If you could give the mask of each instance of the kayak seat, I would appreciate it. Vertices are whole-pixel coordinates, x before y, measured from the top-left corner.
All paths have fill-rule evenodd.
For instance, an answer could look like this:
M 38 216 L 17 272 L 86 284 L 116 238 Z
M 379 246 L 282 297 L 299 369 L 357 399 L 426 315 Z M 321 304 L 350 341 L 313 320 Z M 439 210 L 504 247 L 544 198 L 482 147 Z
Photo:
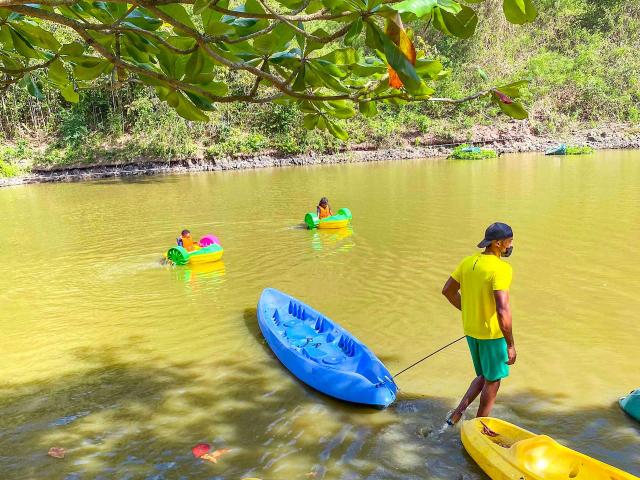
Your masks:
M 346 359 L 346 358 L 343 353 L 342 355 L 328 355 L 322 358 L 322 362 L 329 365 L 337 365 L 343 363 Z
M 287 328 L 285 333 L 286 337 L 292 339 L 313 338 L 317 336 L 317 332 L 309 326 L 305 324 L 300 324 Z
M 305 353 L 308 357 L 317 362 L 321 362 L 328 365 L 337 365 L 343 363 L 347 358 L 338 346 L 333 343 L 316 343 L 305 348 Z
M 312 345 L 308 345 L 302 349 L 303 354 L 308 358 L 316 362 L 320 362 L 322 358 L 326 356 L 327 352 L 323 350 Z
M 583 465 L 579 458 L 574 455 L 567 455 L 568 450 L 546 435 L 537 435 L 537 436 L 516 442 L 511 448 L 512 455 L 517 458 L 517 462 L 523 469 L 543 478 L 565 478 L 569 479 L 582 478 L 589 478 L 589 475 L 585 476 L 580 475 Z
M 309 345 L 309 339 L 305 338 L 298 338 L 296 339 L 289 339 L 289 344 L 294 347 L 299 348 L 303 348 Z
M 299 320 L 295 319 L 289 319 L 291 320 L 286 320 L 283 324 L 286 328 L 290 328 L 295 327 L 299 325 L 301 325 L 301 323 Z

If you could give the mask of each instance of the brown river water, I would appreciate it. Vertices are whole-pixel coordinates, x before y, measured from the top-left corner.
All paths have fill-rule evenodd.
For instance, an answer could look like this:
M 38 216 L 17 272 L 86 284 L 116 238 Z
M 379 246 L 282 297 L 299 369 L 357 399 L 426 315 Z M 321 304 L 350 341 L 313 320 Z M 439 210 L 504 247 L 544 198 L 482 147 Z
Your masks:
M 369 346 L 393 373 L 461 335 L 460 317 L 439 292 L 460 258 L 474 252 L 487 224 L 497 220 L 512 224 L 514 232 L 512 303 L 518 360 L 503 385 L 493 414 L 640 476 L 640 426 L 622 413 L 615 401 L 640 385 L 640 151 L 609 151 L 581 157 L 547 157 L 538 154 L 512 155 L 484 161 L 425 160 L 149 177 L 70 184 L 31 185 L 0 190 L 0 237 L 4 242 L 0 286 L 0 478 L 6 479 L 318 479 L 484 479 L 484 474 L 464 452 L 458 430 L 440 431 L 445 417 L 464 392 L 474 374 L 466 345 L 461 342 L 398 377 L 399 400 L 384 412 L 340 403 L 303 386 L 279 364 L 260 335 L 255 306 L 263 287 L 275 287 L 297 297 L 334 319 Z M 197 269 L 162 266 L 159 260 L 183 227 L 198 236 L 214 232 L 226 247 L 222 262 Z M 307 231 L 300 226 L 304 215 L 325 194 L 335 209 L 347 206 L 354 213 L 351 231 Z M 190 448 L 201 441 L 229 450 L 216 464 L 194 459 Z M 53 445 L 67 450 L 64 460 L 46 456 Z

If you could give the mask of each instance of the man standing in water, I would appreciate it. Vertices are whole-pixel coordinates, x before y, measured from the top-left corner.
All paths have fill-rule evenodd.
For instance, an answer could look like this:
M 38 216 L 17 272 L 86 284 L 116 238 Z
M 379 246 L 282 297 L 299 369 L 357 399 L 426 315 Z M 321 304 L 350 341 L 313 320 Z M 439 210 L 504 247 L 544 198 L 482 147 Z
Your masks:
M 509 366 L 516 362 L 516 353 L 512 331 L 512 318 L 509 300 L 509 289 L 512 278 L 512 267 L 500 258 L 510 256 L 512 252 L 513 233 L 511 228 L 503 223 L 493 223 L 486 230 L 484 239 L 478 244 L 478 248 L 485 248 L 484 252 L 467 257 L 460 263 L 444 286 L 442 292 L 452 305 L 462 312 L 463 326 L 477 377 L 473 381 L 457 408 L 449 416 L 447 423 L 452 426 L 459 421 L 467 407 L 480 395 L 480 403 L 476 417 L 489 416 L 496 399 L 501 380 L 509 375 Z

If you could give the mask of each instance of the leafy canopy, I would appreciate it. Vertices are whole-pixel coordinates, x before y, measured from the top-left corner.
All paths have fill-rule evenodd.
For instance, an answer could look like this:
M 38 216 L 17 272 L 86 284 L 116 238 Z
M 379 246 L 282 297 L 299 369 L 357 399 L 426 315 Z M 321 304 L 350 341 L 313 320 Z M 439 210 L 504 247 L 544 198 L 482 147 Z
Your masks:
M 434 97 L 435 83 L 447 74 L 438 59 L 427 57 L 413 45 L 411 32 L 404 28 L 403 21 L 424 22 L 449 35 L 464 39 L 474 34 L 479 17 L 472 6 L 484 0 L 402 0 L 146 0 L 135 3 L 124 0 L 101 1 L 49 0 L 34 4 L 32 0 L 0 0 L 0 91 L 18 83 L 39 99 L 43 82 L 49 82 L 68 102 L 78 102 L 78 90 L 90 87 L 98 79 L 108 79 L 114 89 L 126 82 L 139 82 L 154 87 L 158 95 L 187 120 L 207 121 L 207 114 L 218 102 L 295 103 L 304 114 L 304 127 L 325 129 L 340 139 L 346 139 L 346 134 L 337 121 L 360 113 L 368 117 L 377 114 L 376 104 L 427 101 L 458 103 L 484 97 L 498 105 L 505 114 L 518 119 L 527 118 L 527 112 L 517 100 L 524 82 L 490 88 L 459 99 Z M 508 21 L 517 24 L 532 22 L 537 14 L 531 0 L 503 0 L 503 11 Z M 236 71 L 252 78 L 250 87 L 241 92 L 228 80 Z

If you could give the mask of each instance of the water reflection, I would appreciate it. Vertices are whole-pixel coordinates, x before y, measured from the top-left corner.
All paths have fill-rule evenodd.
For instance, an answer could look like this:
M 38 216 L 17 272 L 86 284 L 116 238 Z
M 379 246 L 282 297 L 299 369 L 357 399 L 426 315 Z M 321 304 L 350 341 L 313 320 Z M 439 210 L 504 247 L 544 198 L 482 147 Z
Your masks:
M 221 284 L 224 280 L 226 272 L 225 264 L 223 260 L 217 260 L 219 261 L 197 264 L 190 264 L 182 266 L 166 264 L 166 268 L 170 270 L 174 280 L 182 281 L 192 288 L 196 288 L 200 285 L 204 284 L 213 285 Z
M 348 227 L 337 229 L 316 229 L 312 230 L 311 244 L 313 249 L 317 251 L 322 251 L 325 253 L 330 253 L 345 252 L 350 250 L 356 245 L 353 236 L 353 228 L 349 225 Z

